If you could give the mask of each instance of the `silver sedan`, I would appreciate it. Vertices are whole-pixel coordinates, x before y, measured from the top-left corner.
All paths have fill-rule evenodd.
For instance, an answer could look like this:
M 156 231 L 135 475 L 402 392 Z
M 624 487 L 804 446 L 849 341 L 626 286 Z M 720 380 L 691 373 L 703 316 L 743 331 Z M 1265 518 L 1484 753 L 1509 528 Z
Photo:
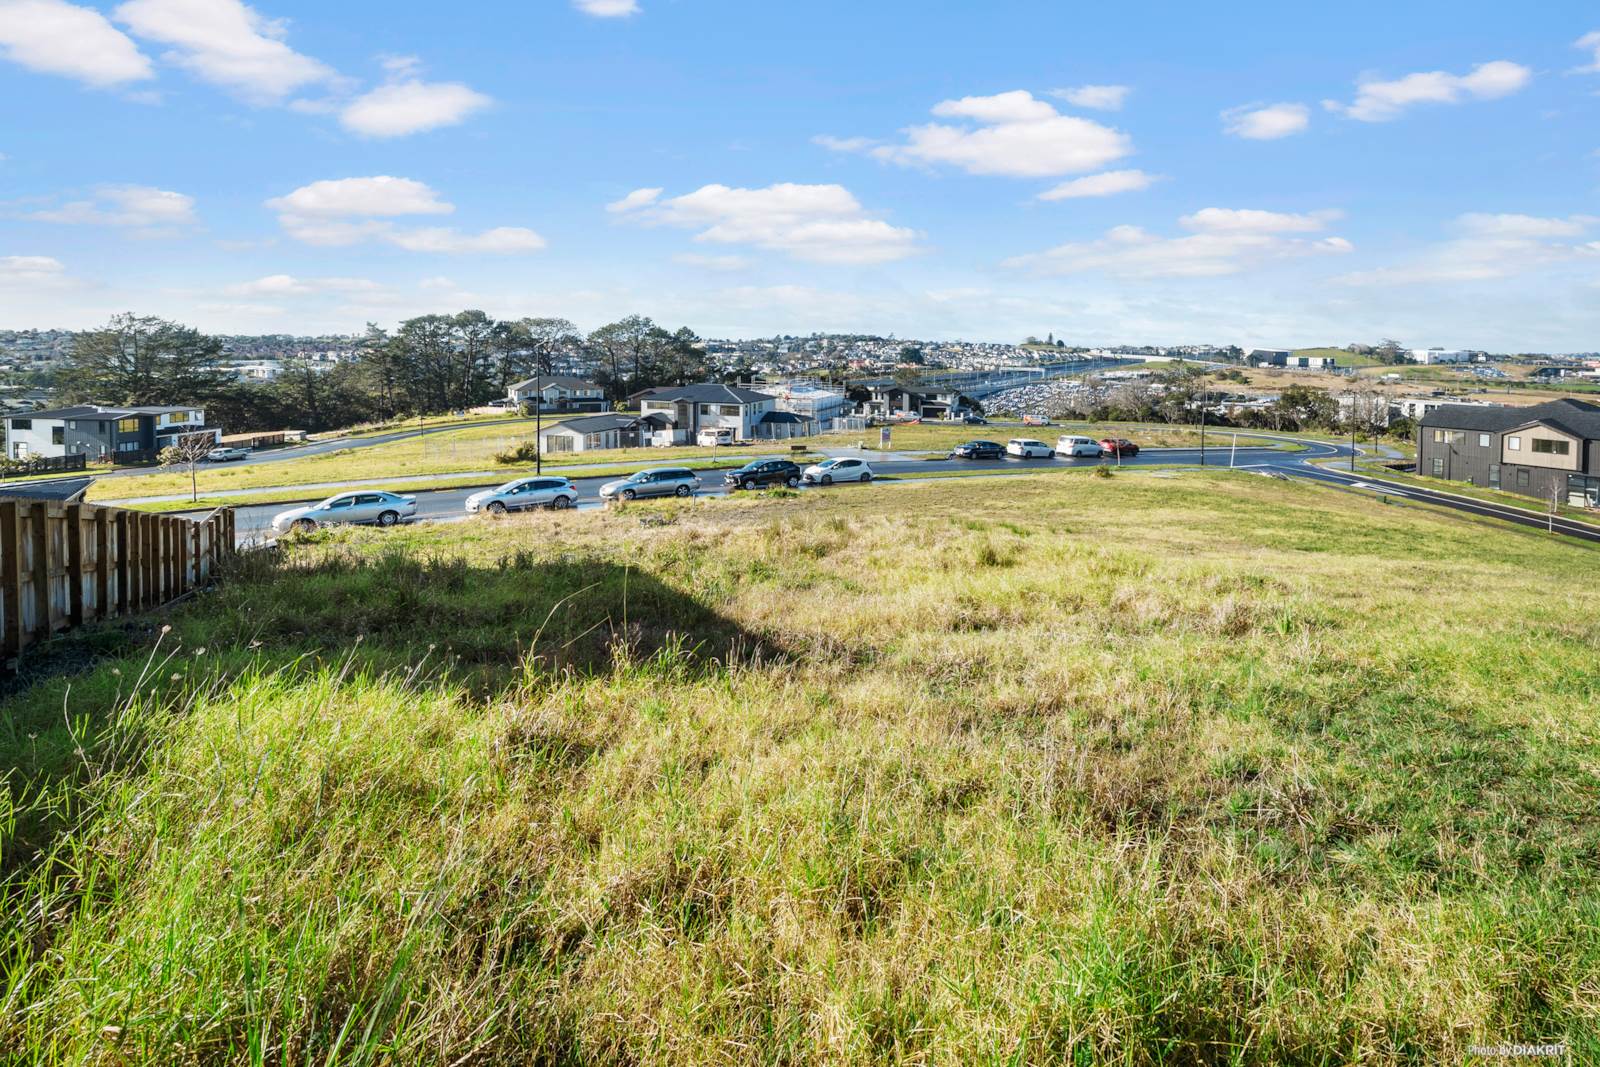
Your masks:
M 327 524 L 373 524 L 388 527 L 415 516 L 417 508 L 416 498 L 380 491 L 357 491 L 337 494 L 314 505 L 291 509 L 274 516 L 272 530 L 279 534 L 292 530 L 310 531 Z

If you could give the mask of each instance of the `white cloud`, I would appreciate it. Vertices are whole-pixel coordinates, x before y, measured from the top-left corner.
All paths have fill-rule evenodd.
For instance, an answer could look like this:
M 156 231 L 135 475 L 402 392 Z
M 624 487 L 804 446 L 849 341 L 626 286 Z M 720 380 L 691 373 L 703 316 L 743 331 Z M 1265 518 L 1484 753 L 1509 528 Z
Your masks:
M 154 77 L 151 65 L 132 40 L 117 29 L 98 11 L 57 0 L 0 0 L 0 50 L 7 59 L 35 71 L 65 76 L 94 87 L 117 86 Z
M 674 262 L 713 271 L 730 272 L 748 269 L 752 263 L 747 257 L 736 255 L 711 255 L 692 253 L 683 253 L 672 256 Z
M 1600 29 L 1586 34 L 1574 42 L 1574 47 L 1591 52 L 1593 56 L 1592 63 L 1576 69 L 1577 73 L 1600 73 Z
M 1222 112 L 1225 132 L 1245 139 L 1264 140 L 1277 139 L 1302 132 L 1309 127 L 1310 110 L 1306 105 L 1295 103 L 1280 103 L 1264 106 L 1251 105 Z
M 441 200 L 433 189 L 419 181 L 389 176 L 376 176 L 318 181 L 301 187 L 284 196 L 268 200 L 265 205 L 284 214 L 320 218 L 336 218 L 350 216 L 392 216 L 426 214 L 447 214 L 454 211 L 454 206 Z
M 276 103 L 305 86 L 337 80 L 334 72 L 323 63 L 299 53 L 284 43 L 285 24 L 265 17 L 239 0 L 128 0 L 115 9 L 115 17 L 139 37 L 172 46 L 165 58 L 191 71 L 194 75 L 257 103 Z
M 636 14 L 641 10 L 636 0 L 572 0 L 576 9 L 586 14 L 597 17 L 624 17 Z
M 520 227 L 497 227 L 475 234 L 463 233 L 450 228 L 432 227 L 391 233 L 385 236 L 391 243 L 410 251 L 456 254 L 471 253 L 494 254 L 511 254 L 536 251 L 546 247 L 546 241 L 533 230 Z
M 612 206 L 617 207 L 638 196 L 639 200 L 632 208 L 619 209 L 624 216 L 643 223 L 699 230 L 694 241 L 718 244 L 744 244 L 785 253 L 797 259 L 821 263 L 878 263 L 903 258 L 916 252 L 917 232 L 869 217 L 854 196 L 842 186 L 782 183 L 759 189 L 732 188 L 713 184 L 682 196 L 661 200 L 649 190 L 640 190 Z
M 33 220 L 71 224 L 83 224 L 146 228 L 187 226 L 196 222 L 193 198 L 188 195 L 147 186 L 127 185 L 109 185 L 96 188 L 94 198 L 67 202 L 57 207 L 31 213 L 28 217 Z
M 1581 240 L 1600 224 L 1600 218 L 1580 215 L 1558 218 L 1511 214 L 1470 213 L 1457 217 L 1452 226 L 1458 236 L 1427 249 L 1399 265 L 1351 273 L 1336 279 L 1345 285 L 1378 287 L 1425 284 L 1452 284 L 1500 280 L 1562 267 L 1600 264 L 1600 241 Z
M 1078 87 L 1053 90 L 1049 95 L 1066 101 L 1074 106 L 1102 110 L 1120 110 L 1131 90 L 1128 86 L 1117 85 L 1087 85 Z
M 1513 62 L 1498 60 L 1479 65 L 1463 76 L 1440 71 L 1414 73 L 1392 81 L 1366 80 L 1359 83 L 1356 100 L 1347 107 L 1332 101 L 1324 102 L 1327 109 L 1361 121 L 1380 122 L 1395 119 L 1411 107 L 1421 104 L 1453 104 L 1469 99 L 1495 99 L 1517 92 L 1528 84 L 1533 74 L 1529 69 Z
M 1341 237 L 1309 238 L 1287 236 L 1283 234 L 1320 230 L 1330 214 L 1288 215 L 1262 211 L 1239 211 L 1212 208 L 1203 210 L 1179 220 L 1186 229 L 1199 231 L 1182 237 L 1164 237 L 1135 226 L 1117 226 L 1095 241 L 1066 243 L 1041 253 L 1019 256 L 1006 261 L 1003 265 L 1044 274 L 1098 273 L 1133 278 L 1222 276 L 1259 268 L 1283 259 L 1350 252 L 1354 246 Z
M 30 287 L 61 284 L 67 280 L 63 264 L 54 258 L 45 256 L 12 256 L 0 256 L 0 286 L 13 287 Z
M 660 188 L 641 188 L 631 192 L 626 196 L 605 206 L 609 213 L 625 213 L 637 210 L 653 204 L 657 201 L 664 190 Z
M 1206 208 L 1181 218 L 1180 223 L 1184 228 L 1205 233 L 1299 233 L 1316 232 L 1324 229 L 1327 223 L 1340 217 L 1337 211 L 1325 211 L 1302 214 L 1291 214 L 1249 209 Z
M 856 137 L 842 138 L 826 134 L 812 137 L 813 143 L 832 151 L 849 153 L 865 151 L 878 143 L 872 139 L 864 137 Z
M 488 97 L 460 83 L 428 83 L 413 78 L 380 86 L 355 99 L 340 112 L 340 122 L 345 128 L 366 136 L 380 138 L 397 137 L 457 124 L 492 103 Z
M 321 246 L 345 246 L 371 241 L 385 242 L 409 251 L 456 254 L 461 253 L 508 254 L 534 251 L 546 246 L 542 236 L 523 227 L 498 227 L 475 234 L 444 227 L 398 228 L 390 219 L 407 216 L 451 214 L 455 208 L 424 183 L 410 179 L 385 176 L 316 181 L 265 203 L 278 213 L 284 231 L 304 243 Z
M 1132 169 L 1105 172 L 1067 181 L 1039 194 L 1038 199 L 1048 201 L 1092 197 L 1101 197 L 1127 192 L 1143 190 L 1153 184 L 1157 178 L 1140 170 Z
M 1128 135 L 1087 119 L 1059 114 L 1053 106 L 1021 89 L 985 97 L 970 97 L 942 102 L 932 110 L 937 117 L 969 120 L 976 125 L 933 123 L 908 128 L 904 144 L 879 146 L 871 152 L 877 158 L 905 165 L 952 165 L 973 174 L 1019 177 L 1049 177 L 1096 169 L 1133 151 Z
M 268 296 L 295 296 L 324 294 L 373 293 L 383 291 L 385 287 L 370 279 L 335 277 L 301 279 L 287 274 L 277 274 L 226 287 L 224 291 L 227 295 L 247 297 Z

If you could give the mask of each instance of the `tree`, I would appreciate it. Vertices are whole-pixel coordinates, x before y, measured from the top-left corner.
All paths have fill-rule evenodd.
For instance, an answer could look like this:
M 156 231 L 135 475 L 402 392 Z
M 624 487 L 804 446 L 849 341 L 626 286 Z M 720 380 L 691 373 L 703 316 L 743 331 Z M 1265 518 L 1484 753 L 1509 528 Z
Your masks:
M 62 401 L 133 405 L 202 404 L 231 381 L 231 375 L 216 366 L 222 354 L 221 342 L 194 329 L 158 317 L 129 314 L 114 315 L 105 328 L 76 334 L 59 379 Z
M 176 438 L 173 444 L 162 449 L 158 455 L 158 462 L 163 469 L 186 469 L 191 479 L 191 502 L 197 502 L 197 467 L 215 446 L 214 439 L 206 435 L 195 433 Z

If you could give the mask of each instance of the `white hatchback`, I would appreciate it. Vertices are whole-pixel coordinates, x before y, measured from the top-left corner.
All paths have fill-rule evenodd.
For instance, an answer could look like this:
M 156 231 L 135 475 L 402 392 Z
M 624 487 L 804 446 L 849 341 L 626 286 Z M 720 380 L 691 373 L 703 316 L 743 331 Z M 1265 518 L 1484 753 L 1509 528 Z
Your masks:
M 1070 457 L 1079 457 L 1098 458 L 1104 452 L 1101 446 L 1095 439 L 1085 436 L 1065 435 L 1058 438 L 1055 447 L 1055 452 L 1059 455 Z
M 1030 439 L 1010 439 L 1005 447 L 1007 455 L 1017 458 L 1049 458 L 1053 455 L 1053 451 L 1049 445 L 1041 441 Z
M 870 482 L 874 476 L 872 469 L 863 460 L 852 458 L 832 458 L 806 468 L 803 474 L 804 483 L 811 484 L 829 485 L 839 482 Z

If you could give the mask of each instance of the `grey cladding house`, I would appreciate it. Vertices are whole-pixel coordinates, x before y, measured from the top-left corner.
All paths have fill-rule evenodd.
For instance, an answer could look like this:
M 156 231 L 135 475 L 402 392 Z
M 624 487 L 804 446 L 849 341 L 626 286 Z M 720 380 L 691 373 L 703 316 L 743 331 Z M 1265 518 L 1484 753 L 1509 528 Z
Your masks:
M 545 375 L 515 383 L 508 388 L 508 399 L 518 405 L 533 405 L 538 397 L 540 410 L 547 412 L 605 412 L 608 408 L 603 389 L 594 383 L 570 375 Z
M 93 460 L 132 461 L 149 458 L 178 440 L 201 434 L 215 441 L 220 437 L 220 430 L 206 427 L 203 408 L 184 406 L 128 406 L 81 405 L 56 409 L 16 413 L 5 417 L 7 457 L 17 461 L 35 457 L 57 457 L 82 454 Z
M 1547 500 L 1553 497 L 1575 506 L 1600 507 L 1600 405 L 1573 399 L 1563 399 L 1529 407 L 1474 405 L 1445 405 L 1427 412 L 1420 421 L 1418 433 L 1418 470 L 1420 474 L 1525 494 Z

